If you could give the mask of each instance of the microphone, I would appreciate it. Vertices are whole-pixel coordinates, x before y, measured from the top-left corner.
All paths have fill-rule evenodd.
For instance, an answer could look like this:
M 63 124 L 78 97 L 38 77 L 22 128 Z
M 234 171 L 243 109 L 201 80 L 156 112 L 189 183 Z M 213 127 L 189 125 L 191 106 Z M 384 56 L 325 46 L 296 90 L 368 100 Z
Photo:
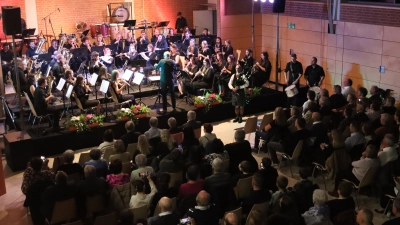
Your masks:
M 58 8 L 57 9 L 60 13 L 60 9 Z

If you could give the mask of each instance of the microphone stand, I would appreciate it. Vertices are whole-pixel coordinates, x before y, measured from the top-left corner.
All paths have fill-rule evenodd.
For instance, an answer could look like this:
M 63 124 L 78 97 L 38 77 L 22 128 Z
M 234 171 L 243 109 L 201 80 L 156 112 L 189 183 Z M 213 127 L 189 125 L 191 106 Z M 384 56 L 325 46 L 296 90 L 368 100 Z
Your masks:
M 48 43 L 47 45 L 48 42 L 49 43 L 48 37 L 47 34 L 48 36 L 47 27 L 47 17 L 48 17 L 58 10 L 59 9 L 56 9 L 42 19 L 43 21 L 44 19 L 45 25 L 46 37 L 46 41 L 47 39 L 46 46 L 47 47 L 48 47 Z M 54 34 L 54 31 L 53 32 Z
M 52 25 L 50 17 L 49 18 L 49 23 L 52 29 L 52 30 L 54 37 L 55 38 L 56 38 L 53 26 Z

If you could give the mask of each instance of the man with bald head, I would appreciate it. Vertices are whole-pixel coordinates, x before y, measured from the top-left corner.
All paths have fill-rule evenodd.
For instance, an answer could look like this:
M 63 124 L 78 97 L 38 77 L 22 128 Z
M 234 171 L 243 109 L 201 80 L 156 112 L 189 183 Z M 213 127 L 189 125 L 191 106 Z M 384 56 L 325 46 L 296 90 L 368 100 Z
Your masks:
M 158 204 L 160 208 L 160 214 L 157 215 L 148 219 L 148 225 L 174 225 L 179 224 L 179 220 L 178 216 L 174 213 L 173 212 L 173 207 L 171 199 L 167 197 L 162 197 L 159 202 Z
M 196 225 L 218 225 L 219 223 L 219 217 L 216 209 L 214 205 L 210 203 L 210 195 L 205 191 L 200 191 L 197 196 L 196 198 L 197 206 L 188 210 L 185 217 L 189 217 L 196 221 Z
M 373 215 L 372 211 L 366 208 L 362 208 L 364 209 L 360 209 L 357 214 L 356 221 L 358 225 L 373 225 Z
M 239 223 L 237 216 L 234 213 L 230 212 L 231 213 L 227 213 L 224 218 L 224 225 L 238 225 Z

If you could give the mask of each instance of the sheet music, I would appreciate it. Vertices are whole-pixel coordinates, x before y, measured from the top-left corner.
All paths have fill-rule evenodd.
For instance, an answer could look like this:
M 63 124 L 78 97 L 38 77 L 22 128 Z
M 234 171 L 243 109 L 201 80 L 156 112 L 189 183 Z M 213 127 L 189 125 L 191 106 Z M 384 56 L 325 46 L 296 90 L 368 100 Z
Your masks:
M 70 98 L 73 88 L 73 85 L 69 85 L 67 91 L 65 95 L 67 98 Z
M 145 55 L 145 52 L 141 52 L 140 54 L 144 60 L 145 59 L 147 62 L 149 59 L 150 58 Z
M 130 80 L 133 73 L 133 71 L 128 69 L 126 70 L 125 71 L 122 77 L 124 80 L 129 81 Z
M 89 82 L 91 85 L 95 85 L 96 82 L 98 77 L 98 74 L 94 73 L 93 73 Z
M 100 85 L 100 90 L 101 92 L 106 94 L 107 93 L 110 82 L 106 80 L 102 80 L 101 87 Z
M 141 73 L 137 72 L 135 72 L 134 78 L 132 82 L 135 84 L 140 85 L 145 75 Z
M 64 78 L 60 78 L 59 82 L 56 88 L 57 90 L 62 91 L 63 88 L 66 82 L 66 80 Z

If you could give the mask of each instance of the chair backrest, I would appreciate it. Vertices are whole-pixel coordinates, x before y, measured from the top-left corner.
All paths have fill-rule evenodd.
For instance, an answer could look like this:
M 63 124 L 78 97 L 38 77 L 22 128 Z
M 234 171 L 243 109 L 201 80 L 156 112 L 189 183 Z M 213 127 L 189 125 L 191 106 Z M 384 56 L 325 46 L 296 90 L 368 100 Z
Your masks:
M 96 221 L 95 219 L 94 225 L 117 225 L 117 216 L 115 212 L 105 215 L 96 217 Z
M 263 213 L 266 217 L 269 206 L 270 202 L 263 202 L 265 203 L 255 204 L 254 204 L 249 214 L 253 211 L 257 210 L 261 212 L 262 213 Z M 245 225 L 251 225 L 249 219 L 251 217 L 247 215 L 247 217 Z
M 90 153 L 81 153 L 79 159 L 79 163 L 82 167 L 86 161 L 87 162 L 91 160 Z
M 171 199 L 172 203 L 172 207 L 171 211 L 174 212 L 176 208 L 177 200 L 177 198 L 175 197 Z M 154 212 L 153 216 L 156 216 L 160 214 L 161 212 L 161 210 L 159 204 L 157 204 L 157 205 Z
M 363 177 L 360 182 L 359 187 L 360 188 L 367 186 L 373 183 L 374 183 L 379 167 L 370 167 L 367 171 L 365 175 Z
M 251 194 L 252 190 L 252 176 L 250 177 L 239 179 L 239 180 L 235 188 L 236 192 L 236 196 L 238 200 L 247 197 Z
M 114 154 L 114 148 L 106 148 L 104 151 L 103 159 L 107 161 L 108 164 L 109 162 L 110 156 Z
M 78 97 L 77 99 L 77 96 L 74 91 L 71 93 L 74 98 L 77 105 L 79 109 L 83 111 L 84 109 L 79 99 Z
M 77 214 L 75 198 L 71 198 L 63 201 L 59 201 L 55 203 L 52 216 L 51 223 L 52 224 L 60 223 L 66 221 L 70 221 L 76 218 Z
M 184 137 L 183 132 L 178 132 L 180 133 L 172 134 L 171 133 L 171 138 L 173 139 L 175 143 L 179 145 L 180 144 L 182 143 Z
M 183 182 L 183 171 L 179 171 L 181 172 L 172 173 L 168 173 L 170 174 L 170 178 L 169 187 L 180 187 L 180 186 Z
M 105 202 L 104 195 L 95 195 L 97 196 L 87 197 L 86 200 L 86 210 L 88 215 L 91 214 L 99 212 L 101 212 L 105 211 Z
M 25 92 L 23 92 L 26 99 L 28 103 L 30 109 L 33 115 L 36 117 L 38 116 L 35 110 L 34 106 L 29 97 L 27 93 Z
M 269 113 L 265 115 L 264 116 L 260 124 L 259 129 L 260 130 L 264 129 L 266 125 L 270 124 L 273 120 L 273 113 Z
M 126 163 L 122 163 L 122 173 L 124 173 L 131 174 L 132 170 L 132 164 L 129 162 L 124 162 Z
M 303 147 L 303 140 L 300 140 L 296 146 L 293 153 L 291 157 L 292 160 L 296 160 L 300 155 Z
M 132 221 L 136 224 L 138 220 L 147 220 L 148 216 L 148 206 L 146 205 L 142 205 L 144 206 L 134 208 L 130 208 L 131 212 L 132 211 L 134 215 L 134 221 Z
M 137 149 L 137 143 L 132 143 L 128 144 L 127 148 L 127 152 L 131 155 L 131 159 L 132 159 L 134 154 Z
M 194 130 L 195 136 L 198 140 L 201 136 L 201 128 L 196 129 Z
M 110 83 L 109 87 L 109 91 L 111 94 L 112 99 L 114 103 L 119 103 L 118 98 L 115 92 L 114 91 L 114 90 L 111 85 L 113 84 Z
M 225 213 L 223 218 L 225 218 L 226 214 L 230 213 L 234 213 L 236 216 L 239 222 L 239 224 L 241 224 L 242 216 L 242 208 L 240 207 L 234 210 L 230 211 L 229 211 Z
M 245 134 L 249 134 L 255 132 L 256 132 L 257 128 L 257 117 L 251 117 L 247 119 L 245 125 L 243 129 L 245 132 Z

